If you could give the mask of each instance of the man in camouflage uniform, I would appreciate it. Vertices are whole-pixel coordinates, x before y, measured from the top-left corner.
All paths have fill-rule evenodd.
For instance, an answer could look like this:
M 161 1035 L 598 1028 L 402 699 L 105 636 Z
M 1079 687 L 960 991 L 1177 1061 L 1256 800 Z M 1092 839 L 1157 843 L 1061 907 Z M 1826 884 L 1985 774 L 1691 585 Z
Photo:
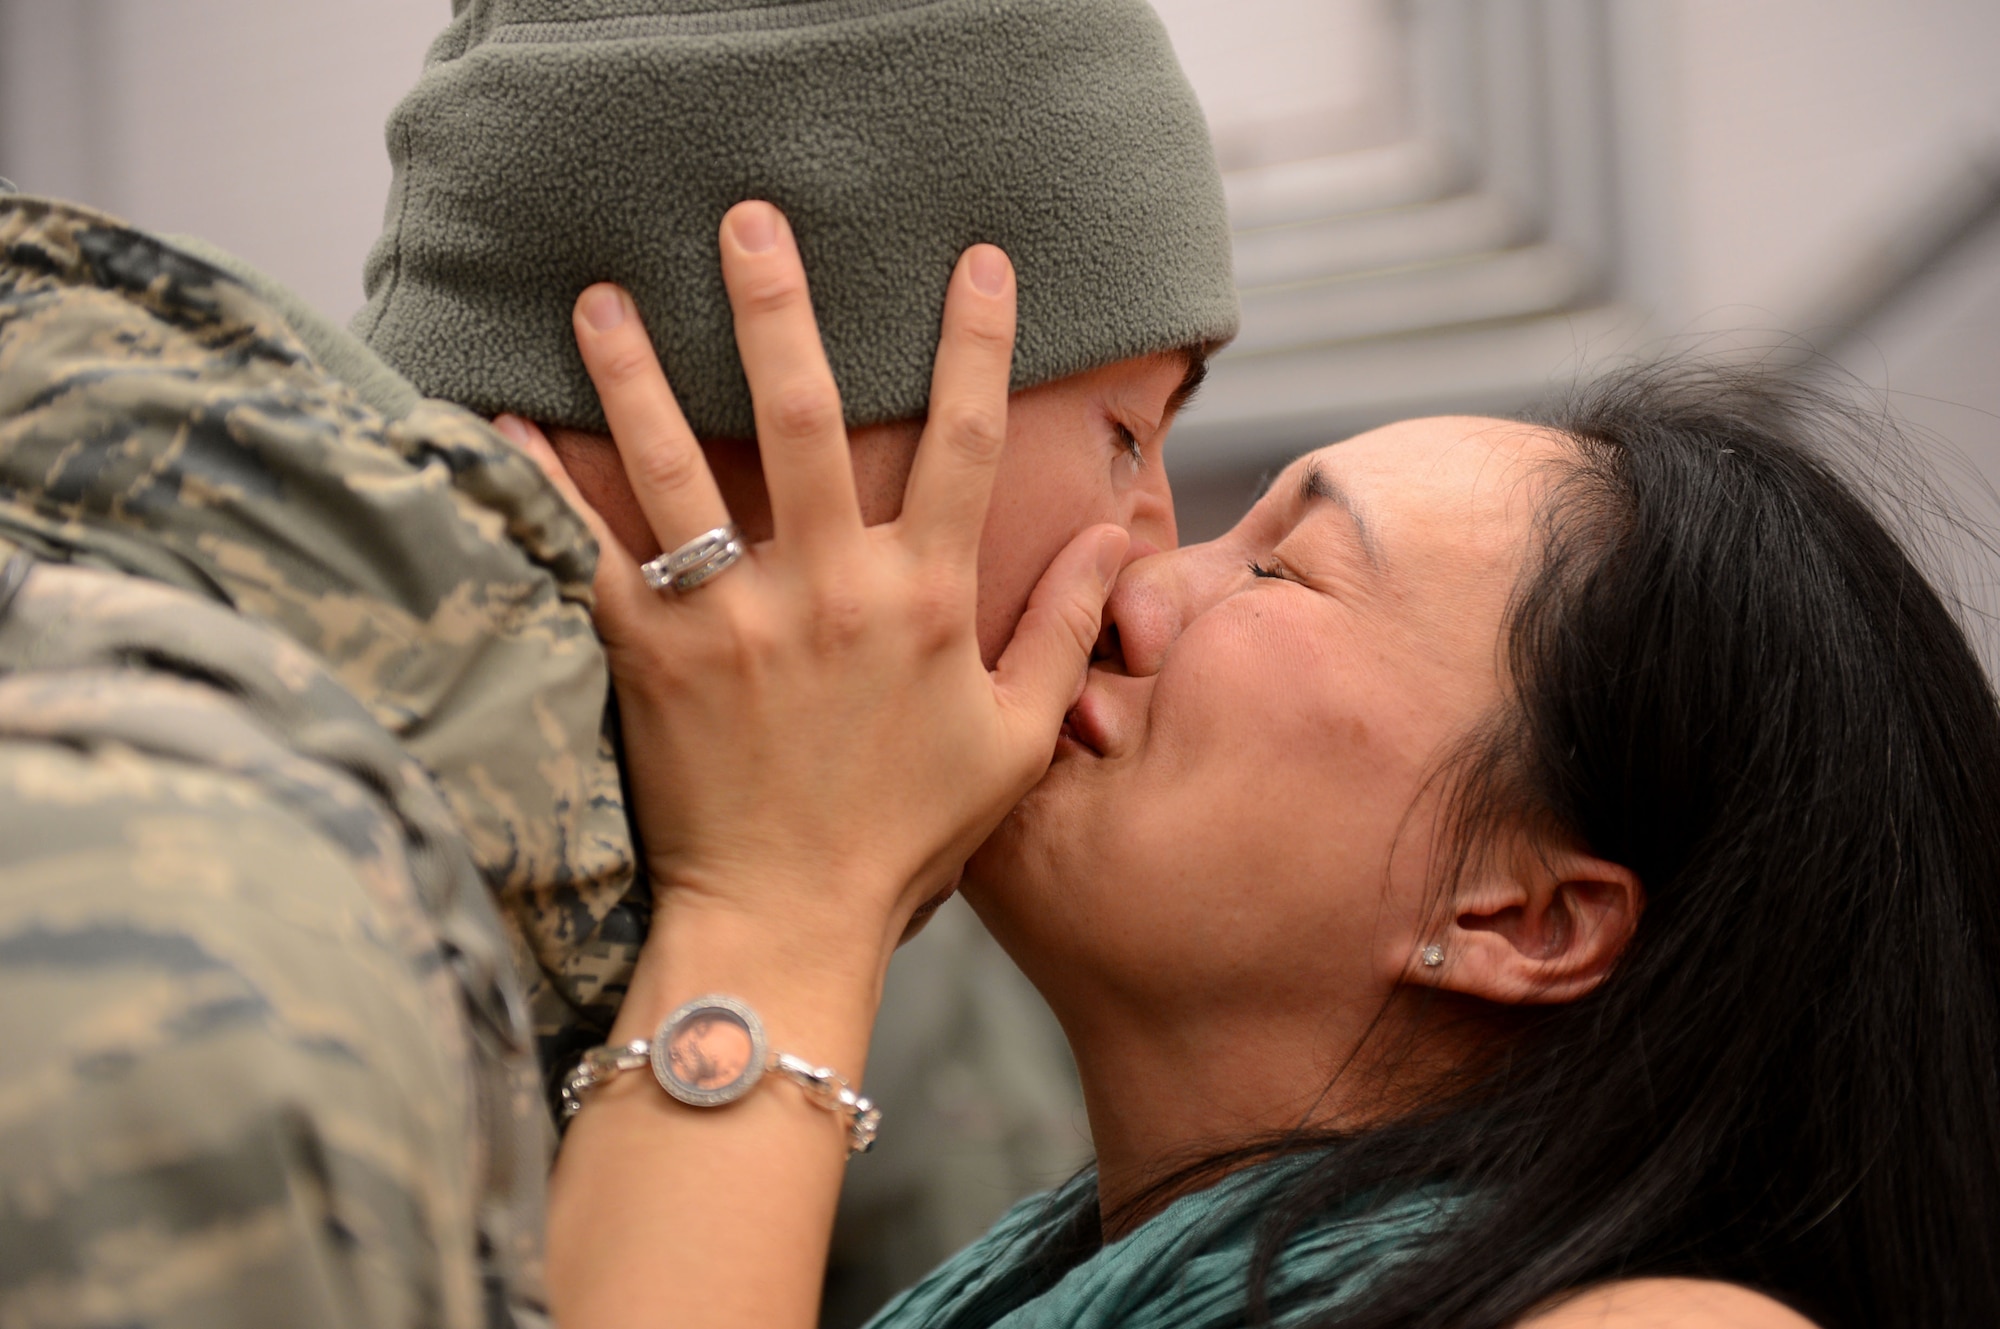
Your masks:
M 534 263 L 565 246 L 675 315 L 682 400 L 722 438 L 746 408 L 714 265 L 714 220 L 730 200 L 773 195 L 841 241 L 808 254 L 841 380 L 896 419 L 922 408 L 941 297 L 904 272 L 946 271 L 986 212 L 1014 217 L 1024 302 L 1017 385 L 1227 336 L 1235 324 L 1219 189 L 1200 119 L 1156 21 L 1138 0 L 844 0 L 841 6 L 674 0 L 549 0 L 454 0 L 455 19 L 390 134 L 398 168 L 390 235 L 371 266 L 370 346 L 327 323 L 286 291 L 194 241 L 166 241 L 81 206 L 0 191 L 0 1326 L 531 1325 L 546 1322 L 539 1256 L 545 1182 L 554 1144 L 546 1082 L 608 1031 L 650 917 L 621 793 L 606 663 L 590 622 L 591 539 L 535 465 L 458 401 L 584 429 L 601 416 L 567 339 L 568 301 L 595 276 Z M 906 969 L 870 1080 L 905 1087 L 890 1109 L 910 1127 L 872 1194 L 860 1192 L 839 1260 L 851 1272 L 891 1239 L 890 1276 L 905 1279 L 947 1248 L 920 1239 L 965 1237 L 1012 1194 L 954 1207 L 923 1191 L 940 1130 L 961 1144 L 944 1173 L 1010 1191 L 1071 1161 L 1073 1097 L 1052 1032 L 1021 1013 L 1018 975 L 967 986 L 998 957 L 960 913 L 928 973 Z M 800 96 L 794 133 L 764 105 L 751 122 L 777 137 L 748 159 L 776 183 L 733 177 L 724 145 L 675 132 L 687 99 L 639 98 L 645 132 L 601 133 L 622 112 L 526 95 L 563 51 L 592 88 L 599 59 L 629 59 L 652 80 L 695 49 L 726 79 L 757 69 Z M 913 125 L 990 153 L 871 142 L 867 163 L 941 172 L 900 186 L 935 205 L 897 230 L 833 215 L 867 203 L 847 139 L 831 157 L 804 130 L 855 123 L 865 110 L 878 134 Z M 975 20 L 1012 49 L 1049 129 L 1026 134 L 1017 86 L 966 87 L 881 78 L 878 19 L 902 24 L 919 74 L 933 50 L 965 69 L 1012 70 L 959 26 Z M 507 153 L 562 176 L 573 160 L 533 158 L 565 135 L 607 154 L 573 191 L 525 188 Z M 610 229 L 521 222 L 526 197 Z M 492 157 L 425 169 L 480 131 Z M 865 1271 L 848 1280 L 848 1310 L 888 1290 Z M 690 149 L 718 178 L 636 154 Z M 643 241 L 628 275 L 592 249 Z M 849 78 L 802 48 L 811 40 L 858 62 Z M 577 123 L 495 122 L 542 107 Z
M 583 902 L 624 898 L 634 865 L 614 760 L 598 734 L 608 680 L 587 607 L 593 555 L 586 532 L 534 466 L 470 413 L 414 395 L 400 415 L 373 408 L 325 370 L 272 305 L 206 262 L 79 206 L 0 197 L 0 905 L 0 1325 L 465 1325 L 539 1322 L 541 1197 L 553 1139 L 535 1068 L 521 977 L 542 967 L 510 950 L 493 898 L 537 930 L 515 934 L 589 994 L 591 961 L 637 922 Z
M 324 367 L 365 351 L 301 310 L 284 311 L 202 257 L 81 207 L 0 194 L 0 815 L 0 1325 L 533 1324 L 541 1320 L 537 1230 L 553 1134 L 532 1055 L 535 1031 L 552 1055 L 602 1038 L 643 933 L 648 898 L 636 872 L 610 741 L 599 737 L 608 679 L 586 606 L 593 555 L 586 532 L 527 460 L 473 415 L 369 374 L 359 393 Z M 891 979 L 875 1070 L 901 1127 L 846 1204 L 829 1317 L 851 1322 L 979 1230 L 1014 1198 L 1081 1163 L 1080 1115 L 1059 1039 L 1038 1000 L 956 901 Z M 524 977 L 544 1014 L 531 1031 Z

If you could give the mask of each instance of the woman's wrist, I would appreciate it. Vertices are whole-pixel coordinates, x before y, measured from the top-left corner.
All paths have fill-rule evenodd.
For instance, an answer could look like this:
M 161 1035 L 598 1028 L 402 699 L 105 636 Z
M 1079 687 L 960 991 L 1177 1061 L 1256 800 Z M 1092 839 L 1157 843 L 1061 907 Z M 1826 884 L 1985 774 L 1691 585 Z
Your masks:
M 614 1042 L 651 1037 L 669 1013 L 693 998 L 714 993 L 738 998 L 756 1010 L 769 1030 L 774 1050 L 789 1052 L 833 1067 L 858 1082 L 894 936 L 887 936 L 885 920 L 829 909 L 802 907 L 755 909 L 713 899 L 699 891 L 671 887 L 659 893 L 652 929 L 613 1031 Z
M 649 1070 L 634 1069 L 590 1090 L 568 1133 L 551 1188 L 549 1270 L 559 1314 L 578 1321 L 624 1322 L 635 1318 L 628 1288 L 614 1276 L 641 1255 L 659 1275 L 697 1286 L 715 1262 L 751 1249 L 784 1251 L 805 1274 L 797 1287 L 735 1285 L 722 1293 L 756 1308 L 734 1318 L 744 1323 L 808 1322 L 842 1174 L 857 1137 L 854 1117 L 833 1112 L 803 1086 L 771 1072 L 740 1100 L 712 1109 L 674 1100 Z M 614 1044 L 655 1038 L 664 1020 L 685 1003 L 710 994 L 734 998 L 755 1012 L 771 1055 L 790 1054 L 831 1070 L 859 1092 L 885 966 L 878 920 L 866 928 L 832 911 L 798 909 L 778 915 L 671 888 L 660 893 L 652 928 L 611 1036 Z M 781 1281 L 793 1266 L 780 1261 L 775 1273 Z
M 841 862 L 829 855 L 824 861 L 800 863 L 796 853 L 785 857 L 648 864 L 655 902 L 653 936 L 667 936 L 676 931 L 719 947 L 749 946 L 779 951 L 797 965 L 848 969 L 867 965 L 884 969 L 915 903 L 910 873 L 871 862 Z

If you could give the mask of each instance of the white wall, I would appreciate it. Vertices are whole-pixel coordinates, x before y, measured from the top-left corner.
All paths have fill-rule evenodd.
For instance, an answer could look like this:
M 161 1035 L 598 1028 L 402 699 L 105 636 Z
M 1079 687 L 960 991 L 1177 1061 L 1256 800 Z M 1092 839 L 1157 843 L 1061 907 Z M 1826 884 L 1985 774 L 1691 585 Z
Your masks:
M 197 234 L 269 271 L 343 322 L 361 305 L 361 262 L 380 229 L 390 174 L 382 133 L 389 110 L 416 79 L 429 41 L 450 19 L 450 0 L 329 0 L 311 5 L 283 0 L 7 0 L 0 4 L 0 171 L 26 191 L 82 198 L 150 229 Z
M 1915 281 L 1902 269 L 1973 201 L 2000 196 L 2000 0 L 1605 0 L 1611 20 L 1610 74 L 1619 259 L 1609 307 L 1552 321 L 1533 351 L 1553 387 L 1594 363 L 1673 346 L 1702 350 L 1807 345 L 1858 376 L 1913 425 L 1915 436 L 1976 518 L 2000 523 L 2000 503 L 1985 488 L 2000 485 L 2000 235 L 1973 236 Z M 1178 485 L 1185 537 L 1205 538 L 1232 522 L 1268 461 L 1258 456 L 1233 473 L 1211 467 L 1203 455 Z M 1426 391 L 1451 409 L 1513 409 L 1520 381 L 1473 388 L 1417 374 Z M 1354 358 L 1379 381 L 1394 378 L 1396 346 L 1386 342 Z M 1546 0 L 1553 11 L 1584 0 Z M 1411 396 L 1398 409 L 1423 409 Z
M 1792 336 L 1851 376 L 1904 423 L 1921 465 L 1943 484 L 1958 515 L 2000 533 L 2000 109 L 2000 2 L 1979 0 L 1619 0 L 1625 42 L 1627 298 L 1649 317 L 1649 336 L 1770 347 Z M 1954 582 L 1988 614 L 2000 606 L 2000 567 L 1956 536 Z M 2000 632 L 1990 620 L 1970 623 L 2000 677 Z M 1948 235 L 1984 199 L 1986 222 Z M 1928 253 L 1934 261 L 1920 272 L 1908 265 Z
M 1981 0 L 1624 0 L 1618 7 L 1637 48 L 1625 52 L 1632 114 L 1626 153 L 1633 183 L 1634 294 L 1665 332 L 1693 326 L 1777 326 L 1804 333 L 1869 262 L 1872 250 L 1922 218 L 1971 169 L 2000 170 L 2000 2 Z

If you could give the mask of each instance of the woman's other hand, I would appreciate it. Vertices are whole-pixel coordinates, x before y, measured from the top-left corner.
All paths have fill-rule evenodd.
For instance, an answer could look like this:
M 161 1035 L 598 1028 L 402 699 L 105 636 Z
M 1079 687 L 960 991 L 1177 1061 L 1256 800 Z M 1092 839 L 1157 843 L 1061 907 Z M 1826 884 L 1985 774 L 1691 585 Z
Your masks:
M 775 537 L 713 580 L 685 594 L 651 590 L 636 563 L 555 469 L 599 537 L 598 622 L 618 691 L 635 812 L 656 889 L 677 910 L 718 909 L 823 946 L 867 946 L 883 964 L 915 909 L 951 883 L 961 863 L 1046 767 L 1064 711 L 1073 700 L 1127 539 L 1116 527 L 1082 533 L 1051 566 L 996 671 L 983 668 L 975 634 L 977 550 L 1005 427 L 1016 299 L 1012 268 L 999 249 L 981 245 L 964 254 L 949 285 L 929 416 L 899 518 L 871 528 L 861 521 L 838 393 L 820 342 L 792 230 L 768 203 L 735 207 L 722 225 L 722 262 L 755 411 Z M 575 330 L 640 507 L 666 550 L 730 520 L 698 444 L 675 403 L 631 299 L 602 284 L 579 298 Z

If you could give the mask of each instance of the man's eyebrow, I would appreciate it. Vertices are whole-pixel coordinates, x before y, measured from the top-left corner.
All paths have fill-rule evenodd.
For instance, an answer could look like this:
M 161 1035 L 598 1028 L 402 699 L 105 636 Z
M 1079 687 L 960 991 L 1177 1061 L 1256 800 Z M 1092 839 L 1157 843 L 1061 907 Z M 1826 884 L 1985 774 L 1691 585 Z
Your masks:
M 1380 549 L 1371 526 L 1343 488 L 1314 460 L 1307 465 L 1300 478 L 1299 497 L 1306 504 L 1322 501 L 1330 502 L 1340 508 L 1351 520 L 1363 552 L 1371 565 L 1379 571 L 1381 567 Z
M 1162 418 L 1170 421 L 1191 402 L 1205 381 L 1208 373 L 1208 350 L 1204 347 L 1193 347 L 1182 351 L 1187 363 L 1183 377 L 1168 399 Z

